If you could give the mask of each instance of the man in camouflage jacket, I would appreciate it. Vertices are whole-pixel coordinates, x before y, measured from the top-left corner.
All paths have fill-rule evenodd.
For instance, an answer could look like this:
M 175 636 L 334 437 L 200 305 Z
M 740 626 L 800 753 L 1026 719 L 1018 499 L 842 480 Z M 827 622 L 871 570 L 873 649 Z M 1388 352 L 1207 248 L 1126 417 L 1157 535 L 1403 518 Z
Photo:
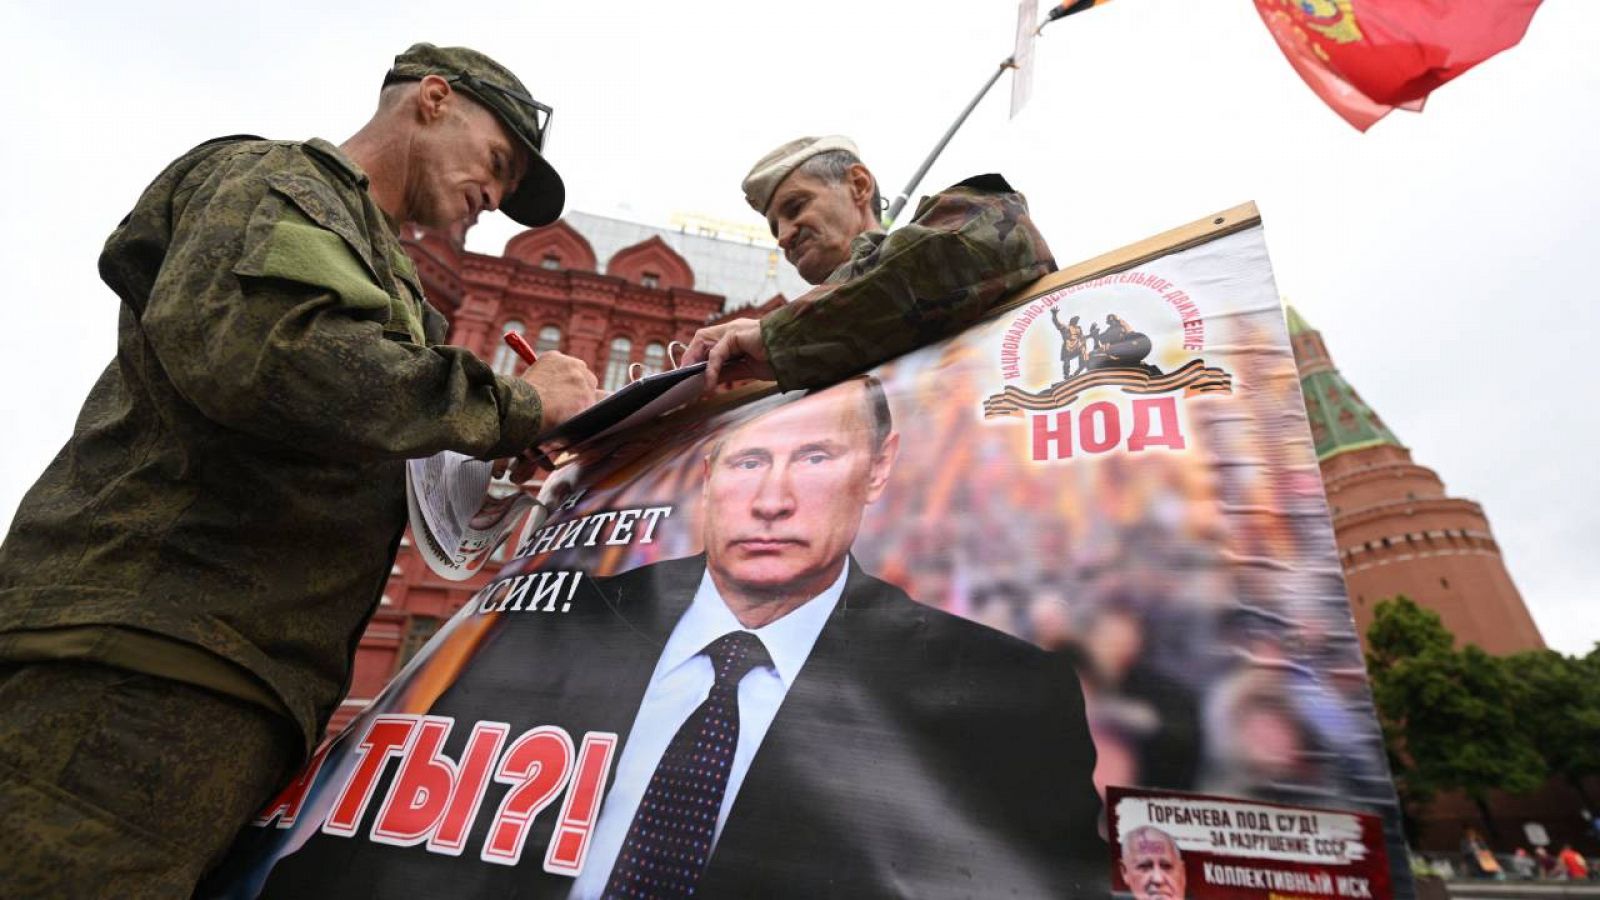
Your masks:
M 911 223 L 887 234 L 880 229 L 878 185 L 849 138 L 832 136 L 799 138 L 777 148 L 757 162 L 743 183 L 747 201 L 767 222 L 785 255 L 807 281 L 818 287 L 760 319 L 740 319 L 699 330 L 690 343 L 684 362 L 708 361 L 708 382 L 753 378 L 773 380 L 784 390 L 824 386 L 964 329 L 1018 289 L 1056 269 L 1051 252 L 1029 216 L 1025 199 L 998 175 L 975 176 L 920 201 Z
M 0 553 L 0 845 L 0 896 L 187 896 L 236 831 L 304 758 L 344 696 L 359 635 L 379 601 L 406 519 L 404 459 L 450 449 L 486 458 L 509 458 L 596 399 L 594 375 L 577 359 L 547 353 L 519 379 L 501 377 L 466 350 L 441 345 L 447 323 L 427 302 L 396 232 L 406 221 L 441 227 L 498 207 L 525 225 L 547 224 L 561 213 L 563 184 L 540 153 L 549 110 L 533 101 L 512 73 L 475 51 L 419 44 L 395 59 L 373 119 L 342 146 L 226 137 L 197 147 L 163 170 L 108 240 L 99 262 L 103 279 L 122 298 L 117 355 L 86 399 L 72 437 L 24 498 Z

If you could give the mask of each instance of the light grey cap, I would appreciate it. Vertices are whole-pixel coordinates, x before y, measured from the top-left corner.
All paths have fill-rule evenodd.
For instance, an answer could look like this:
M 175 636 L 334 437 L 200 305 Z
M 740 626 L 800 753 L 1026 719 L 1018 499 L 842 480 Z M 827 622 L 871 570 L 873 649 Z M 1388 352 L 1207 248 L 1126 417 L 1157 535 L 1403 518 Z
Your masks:
M 853 141 L 842 135 L 800 137 L 781 145 L 758 160 L 744 179 L 742 186 L 747 201 L 756 212 L 765 215 L 774 193 L 788 175 L 807 160 L 818 154 L 834 150 L 846 150 L 859 159 L 860 154 Z

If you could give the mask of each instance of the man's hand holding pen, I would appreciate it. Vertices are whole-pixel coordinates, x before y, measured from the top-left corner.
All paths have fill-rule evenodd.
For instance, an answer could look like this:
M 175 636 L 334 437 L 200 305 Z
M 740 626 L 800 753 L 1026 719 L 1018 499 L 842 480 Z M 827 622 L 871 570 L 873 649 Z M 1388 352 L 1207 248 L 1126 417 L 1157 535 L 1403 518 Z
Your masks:
M 581 360 L 556 351 L 537 354 L 520 334 L 506 333 L 505 342 L 529 364 L 520 377 L 535 389 L 540 397 L 542 413 L 541 427 L 544 431 L 558 426 L 602 399 L 596 376 Z M 521 483 L 535 474 L 544 458 L 535 448 L 529 448 L 511 464 L 511 478 Z M 496 466 L 497 475 L 504 467 Z

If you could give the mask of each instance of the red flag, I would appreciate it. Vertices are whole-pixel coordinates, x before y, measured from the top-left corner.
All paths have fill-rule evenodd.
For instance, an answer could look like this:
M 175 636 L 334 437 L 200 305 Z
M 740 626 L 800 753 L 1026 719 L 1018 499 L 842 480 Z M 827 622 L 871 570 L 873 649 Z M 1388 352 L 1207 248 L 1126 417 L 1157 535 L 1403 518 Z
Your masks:
M 1255 0 L 1258 11 L 1290 62 L 1309 86 L 1343 118 L 1363 132 L 1395 107 L 1419 111 L 1431 91 L 1521 40 L 1541 0 Z

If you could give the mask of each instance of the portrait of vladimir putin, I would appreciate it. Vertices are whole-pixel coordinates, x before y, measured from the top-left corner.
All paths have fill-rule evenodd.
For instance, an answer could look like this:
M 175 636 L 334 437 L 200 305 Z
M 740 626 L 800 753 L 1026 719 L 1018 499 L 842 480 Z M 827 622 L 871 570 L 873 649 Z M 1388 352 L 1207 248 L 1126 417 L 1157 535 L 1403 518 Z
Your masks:
M 716 432 L 702 450 L 699 531 L 704 553 L 585 581 L 568 615 L 510 618 L 477 652 L 430 712 L 458 721 L 503 720 L 514 729 L 556 724 L 571 733 L 612 732 L 620 742 L 582 869 L 573 879 L 540 868 L 555 816 L 534 820 L 519 864 L 487 875 L 516 896 L 876 897 L 1103 896 L 1110 876 L 1106 847 L 1096 831 L 1101 807 L 1091 781 L 1095 760 L 1076 676 L 1053 656 L 1008 635 L 921 604 L 865 570 L 852 555 L 866 508 L 890 490 L 918 490 L 892 481 L 900 444 L 884 389 L 870 376 L 773 404 Z M 366 843 L 359 877 L 423 893 L 451 889 L 450 865 L 473 865 Z M 320 873 L 348 871 L 348 862 L 323 855 Z M 320 837 L 301 853 L 339 853 Z M 503 788 L 494 784 L 482 805 L 493 810 Z M 300 888 L 337 889 L 340 885 L 295 881 Z
M 883 494 L 898 451 L 899 435 L 892 431 L 886 396 L 877 381 L 857 380 L 764 415 L 716 442 L 705 459 L 703 536 L 707 572 L 724 602 L 745 627 L 755 629 L 777 620 L 824 593 L 843 574 L 866 507 Z

